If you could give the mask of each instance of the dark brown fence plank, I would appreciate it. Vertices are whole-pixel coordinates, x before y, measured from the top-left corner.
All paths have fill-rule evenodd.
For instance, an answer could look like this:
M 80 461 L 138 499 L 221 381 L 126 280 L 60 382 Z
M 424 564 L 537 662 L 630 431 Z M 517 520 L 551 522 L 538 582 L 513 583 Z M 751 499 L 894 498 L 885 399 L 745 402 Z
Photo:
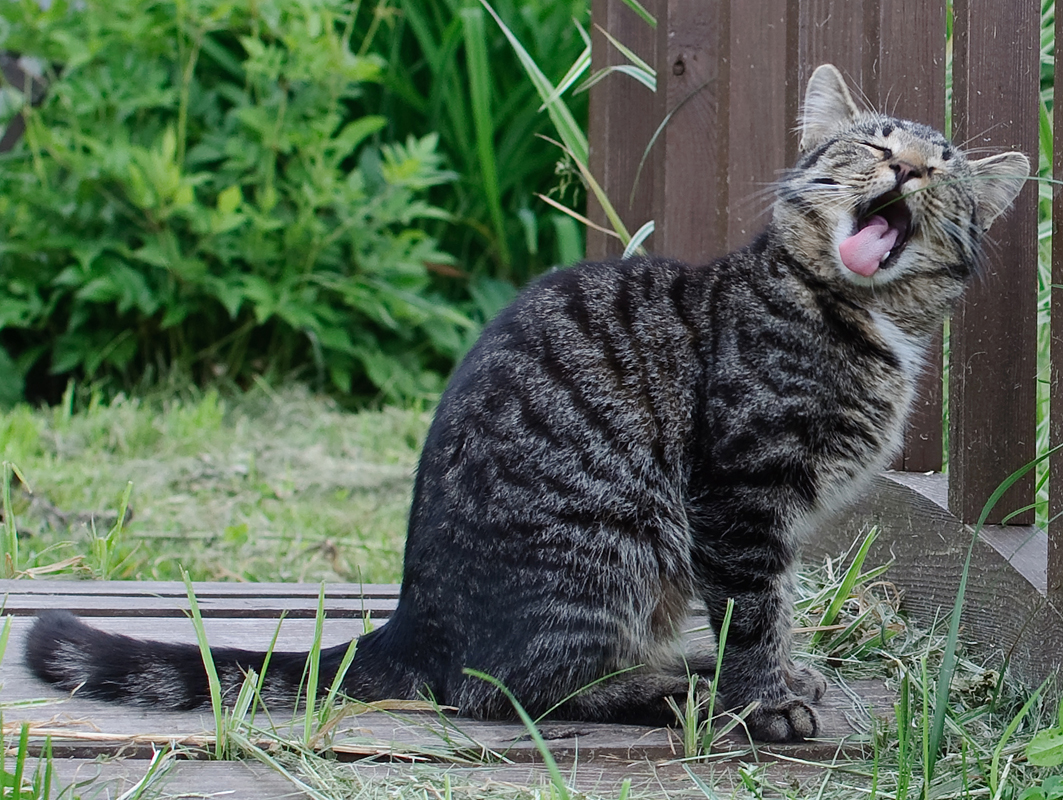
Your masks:
M 832 63 L 841 71 L 858 97 L 862 96 L 873 101 L 875 95 L 870 64 L 873 58 L 869 50 L 875 39 L 869 36 L 866 28 L 877 20 L 878 3 L 874 0 L 797 0 L 798 19 L 790 22 L 797 25 L 797 64 L 794 73 L 797 82 L 793 89 L 800 96 L 814 69 L 822 63 Z
M 1021 193 L 1012 210 L 992 227 L 985 273 L 969 290 L 952 321 L 950 348 L 950 509 L 965 521 L 974 522 L 991 494 L 1009 474 L 1033 459 L 1035 451 L 1035 425 L 1037 241 L 1036 185 L 1031 182 Z M 953 87 L 954 139 L 975 155 L 1011 149 L 1023 151 L 1036 163 L 1038 148 L 1038 107 L 1040 3 L 1036 0 L 1015 0 L 1004 4 L 990 0 L 956 0 L 954 7 L 954 70 Z M 989 521 L 994 522 L 1033 501 L 1033 472 L 1016 484 L 997 505 Z M 1031 524 L 1032 510 L 1010 520 L 1016 524 Z
M 703 262 L 726 253 L 728 196 L 727 183 L 729 52 L 729 0 L 658 0 L 657 78 L 658 120 L 672 114 L 655 145 L 655 251 L 692 262 Z
M 613 72 L 591 90 L 590 101 L 589 146 L 590 169 L 631 234 L 653 217 L 654 163 L 648 156 L 640 174 L 638 169 L 658 123 L 656 97 L 650 89 L 628 75 Z M 603 33 L 603 29 L 649 64 L 655 64 L 656 31 L 620 0 L 592 0 L 592 75 L 609 66 L 629 63 Z M 624 249 L 620 240 L 589 228 L 587 235 L 586 257 L 593 260 L 619 255 Z M 610 228 L 602 207 L 590 192 L 587 205 L 589 218 L 600 225 Z M 642 5 L 652 14 L 656 14 L 657 0 L 643 0 Z
M 1058 184 L 1053 186 L 1053 213 L 1051 314 L 1050 349 L 1051 354 L 1050 427 L 1049 444 L 1053 446 L 1063 442 L 1063 191 Z M 1063 453 L 1059 453 L 1050 458 L 1048 519 L 1047 588 L 1049 598 L 1063 609 Z M 1053 178 L 1063 181 L 1063 136 L 1055 138 L 1053 150 Z M 1053 132 L 1063 131 L 1063 87 L 1057 92 L 1053 110 Z M 1055 36 L 1057 42 L 1063 41 L 1063 14 L 1057 14 L 1055 20 Z M 1057 78 L 1063 78 L 1063 70 L 1056 69 Z
M 922 0 L 892 0 L 879 8 L 878 39 L 868 50 L 875 55 L 870 68 L 875 94 L 873 101 L 877 109 L 895 116 L 920 121 L 941 130 L 945 128 L 945 74 L 946 68 L 945 3 Z M 937 339 L 929 354 L 918 397 L 914 404 L 902 452 L 893 464 L 894 469 L 916 472 L 941 471 L 943 457 L 942 382 L 943 360 L 941 336 Z
M 186 589 L 182 582 L 172 581 L 12 580 L 3 578 L 0 582 L 0 601 L 7 594 L 83 595 L 108 596 L 117 598 L 146 596 L 186 598 Z M 193 589 L 197 597 L 243 597 L 247 598 L 288 597 L 317 598 L 320 588 L 317 584 L 268 582 L 257 583 L 219 582 L 193 582 Z M 400 591 L 399 584 L 328 583 L 325 587 L 326 608 L 331 600 L 345 598 L 397 598 Z
M 788 103 L 787 86 L 787 0 L 765 0 L 755 3 L 733 0 L 731 4 L 729 106 L 729 144 L 727 228 L 726 249 L 733 250 L 749 243 L 770 221 L 770 210 L 774 197 L 771 185 L 790 164 L 788 140 L 794 127 L 796 106 Z

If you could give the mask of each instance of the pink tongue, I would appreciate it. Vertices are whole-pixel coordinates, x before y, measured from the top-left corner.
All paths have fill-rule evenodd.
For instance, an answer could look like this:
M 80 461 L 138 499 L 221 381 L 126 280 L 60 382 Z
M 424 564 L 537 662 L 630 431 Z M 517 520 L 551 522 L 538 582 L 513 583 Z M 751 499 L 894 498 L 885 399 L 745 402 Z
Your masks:
M 843 241 L 839 247 L 839 254 L 843 264 L 852 271 L 864 277 L 869 277 L 877 271 L 885 255 L 894 247 L 898 234 L 897 229 L 891 228 L 883 217 L 876 215 L 871 218 L 865 227 Z

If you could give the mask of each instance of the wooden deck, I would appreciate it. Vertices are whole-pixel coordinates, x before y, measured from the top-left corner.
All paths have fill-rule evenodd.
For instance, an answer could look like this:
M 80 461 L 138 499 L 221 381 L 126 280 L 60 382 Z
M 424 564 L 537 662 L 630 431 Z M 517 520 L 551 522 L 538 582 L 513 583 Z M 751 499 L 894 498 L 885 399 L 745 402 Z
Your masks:
M 0 603 L 13 618 L 11 636 L 0 671 L 0 705 L 7 742 L 28 721 L 36 752 L 50 736 L 62 782 L 95 778 L 81 796 L 118 796 L 144 773 L 153 751 L 176 743 L 187 748 L 165 777 L 167 791 L 180 795 L 225 791 L 230 798 L 309 797 L 285 777 L 256 762 L 213 762 L 199 759 L 210 745 L 215 723 L 209 710 L 177 713 L 128 708 L 78 698 L 39 683 L 22 665 L 23 638 L 39 609 L 70 609 L 100 628 L 139 637 L 178 642 L 196 642 L 183 585 L 177 583 L 36 581 L 0 581 Z M 522 724 L 509 722 L 483 723 L 426 710 L 375 710 L 346 717 L 334 732 L 330 746 L 339 759 L 358 761 L 350 766 L 359 780 L 415 778 L 421 761 L 448 770 L 460 781 L 546 782 L 540 756 Z M 540 727 L 550 749 L 579 789 L 615 795 L 621 779 L 679 795 L 695 788 L 681 760 L 683 747 L 677 731 L 626 726 L 549 722 Z M 720 744 L 711 758 L 691 766 L 704 779 L 728 781 L 737 764 L 763 762 L 786 781 L 811 777 L 817 770 L 795 762 L 835 762 L 861 757 L 873 714 L 891 715 L 893 699 L 879 682 L 831 688 L 821 710 L 826 734 L 821 740 L 792 746 L 754 747 L 735 733 Z M 318 591 L 317 585 L 211 583 L 194 587 L 212 644 L 266 649 L 283 614 L 277 649 L 306 650 L 312 640 Z M 330 585 L 327 589 L 323 646 L 341 643 L 362 632 L 365 618 L 375 625 L 385 622 L 397 600 L 397 586 Z M 281 738 L 292 725 L 274 712 L 271 720 Z

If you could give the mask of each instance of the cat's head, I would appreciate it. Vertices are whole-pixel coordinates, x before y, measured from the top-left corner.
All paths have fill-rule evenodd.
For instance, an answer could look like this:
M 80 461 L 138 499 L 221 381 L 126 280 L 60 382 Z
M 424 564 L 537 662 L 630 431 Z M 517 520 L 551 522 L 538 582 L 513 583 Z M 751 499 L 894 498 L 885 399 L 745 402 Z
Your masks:
M 800 162 L 781 184 L 774 212 L 774 223 L 786 246 L 799 260 L 829 280 L 867 286 L 880 286 L 922 273 L 947 271 L 954 278 L 965 280 L 977 267 L 982 237 L 994 219 L 1010 206 L 1030 172 L 1027 156 L 1014 151 L 972 161 L 940 133 L 924 125 L 858 109 L 836 67 L 822 64 L 810 77 L 800 121 Z

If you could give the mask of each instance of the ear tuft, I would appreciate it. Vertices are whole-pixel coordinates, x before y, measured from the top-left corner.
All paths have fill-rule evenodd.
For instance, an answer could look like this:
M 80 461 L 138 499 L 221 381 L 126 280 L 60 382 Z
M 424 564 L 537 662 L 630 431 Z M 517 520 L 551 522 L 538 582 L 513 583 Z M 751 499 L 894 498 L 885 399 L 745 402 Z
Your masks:
M 978 160 L 969 162 L 974 176 L 971 186 L 980 210 L 980 222 L 984 231 L 988 229 L 994 220 L 1009 208 L 1023 186 L 1030 173 L 1030 162 L 1026 155 L 1019 152 L 1007 152 Z
M 800 127 L 801 137 L 799 145 L 801 152 L 808 152 L 817 146 L 837 130 L 851 123 L 861 114 L 854 102 L 840 72 L 832 64 L 823 64 L 816 68 L 809 80 L 800 117 Z

